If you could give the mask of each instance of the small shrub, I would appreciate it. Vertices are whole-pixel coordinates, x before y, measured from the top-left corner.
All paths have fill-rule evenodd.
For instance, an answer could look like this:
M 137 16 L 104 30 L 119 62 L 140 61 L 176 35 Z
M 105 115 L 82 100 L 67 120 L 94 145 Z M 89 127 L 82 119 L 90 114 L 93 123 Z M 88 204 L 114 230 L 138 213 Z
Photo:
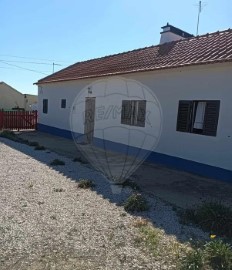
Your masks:
M 140 190 L 140 188 L 134 181 L 130 180 L 127 179 L 122 185 L 124 187 L 131 187 L 133 190 L 138 191 Z
M 39 143 L 37 142 L 28 142 L 28 145 L 34 147 L 38 147 L 39 145 Z
M 180 263 L 180 269 L 183 270 L 189 269 L 192 270 L 204 270 L 208 269 L 217 270 L 232 270 L 232 248 L 230 244 L 225 243 L 221 240 L 214 240 L 205 244 L 202 248 L 198 248 L 194 250 L 192 250 L 186 253 L 186 254 L 183 258 Z
M 16 136 L 14 132 L 10 130 L 4 130 L 0 132 L 0 136 L 2 137 L 7 136 Z
M 22 204 L 22 207 L 27 207 L 27 203 L 26 202 Z
M 6 138 L 10 140 L 17 141 L 18 141 L 17 137 L 13 131 L 7 130 L 2 130 L 4 131 L 0 132 L 0 137 Z
M 124 209 L 127 211 L 133 212 L 136 211 L 140 212 L 141 211 L 145 211 L 149 209 L 148 203 L 147 202 L 145 198 L 143 198 L 141 194 L 136 193 L 134 194 L 133 194 L 128 198 L 124 204 Z
M 63 192 L 66 191 L 62 188 L 54 188 L 53 191 L 56 192 Z
M 29 144 L 29 141 L 26 139 L 21 138 L 16 135 L 13 131 L 9 130 L 4 130 L 1 132 L 0 130 L 0 137 L 3 137 L 13 141 L 18 142 L 24 144 Z
M 39 146 L 37 146 L 33 149 L 40 151 L 45 150 L 47 149 L 43 146 L 38 145 Z
M 38 205 L 43 205 L 44 203 L 44 201 L 38 201 Z
M 184 219 L 200 226 L 203 230 L 208 231 L 212 234 L 214 234 L 220 236 L 225 236 L 231 238 L 232 236 L 232 209 L 220 203 L 216 202 L 206 202 L 199 206 L 195 209 L 191 209 L 187 210 L 184 214 Z
M 50 161 L 50 165 L 53 166 L 57 166 L 62 165 L 60 166 L 65 165 L 65 162 L 61 160 L 57 159 L 54 159 L 51 163 Z
M 73 159 L 73 162 L 79 162 L 83 164 L 88 164 L 88 161 L 82 157 L 77 157 Z
M 216 270 L 227 270 L 232 269 L 232 249 L 231 245 L 228 244 L 223 242 L 222 240 L 213 240 L 205 245 L 205 249 L 206 257 L 211 267 Z
M 80 179 L 78 185 L 79 189 L 80 188 L 86 189 L 94 187 L 94 183 L 90 180 L 86 179 Z
M 204 253 L 202 249 L 195 249 L 197 250 L 192 250 L 188 252 L 187 253 L 182 260 L 181 263 L 180 269 L 183 270 L 202 270 L 207 268 L 204 268 L 205 263 L 204 262 Z

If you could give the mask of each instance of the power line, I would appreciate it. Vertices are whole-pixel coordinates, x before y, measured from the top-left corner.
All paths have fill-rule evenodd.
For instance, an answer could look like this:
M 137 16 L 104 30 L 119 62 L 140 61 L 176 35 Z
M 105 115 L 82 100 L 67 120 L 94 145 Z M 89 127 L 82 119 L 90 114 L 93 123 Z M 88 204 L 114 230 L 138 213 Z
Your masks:
M 1 69 L 7 69 L 20 71 L 20 69 L 18 68 L 10 67 L 6 67 L 0 66 Z M 44 73 L 48 72 L 48 73 L 52 71 L 45 70 L 47 71 L 39 71 L 42 72 L 46 72 Z M 22 69 L 22 71 L 23 71 L 23 70 Z
M 51 65 L 49 66 L 53 65 L 53 63 L 49 63 L 35 62 L 21 61 L 7 60 L 0 60 L 0 62 L 6 62 L 19 63 L 32 64 L 47 65 Z M 58 66 L 62 66 L 64 65 L 58 64 L 54 64 Z
M 33 64 L 48 65 L 52 66 L 52 72 L 54 73 L 55 66 L 63 66 L 59 64 L 52 62 L 54 63 L 46 63 L 36 62 L 20 61 L 4 60 L 0 60 L 0 64 L 1 63 L 17 67 L 18 68 L 20 68 L 26 70 L 42 73 L 43 75 L 43 71 L 39 71 L 32 69 L 24 68 L 24 67 L 11 64 L 9 64 L 9 62 L 14 63 L 14 62 L 19 63 L 26 64 L 24 63 L 29 64 Z M 49 71 L 44 71 L 47 72 L 51 72 Z
M 16 70 L 17 68 L 4 67 L 1 67 L 0 65 L 0 68 L 5 69 L 12 69 Z
M 44 61 L 57 62 L 70 63 L 66 61 L 60 61 L 52 59 L 45 59 L 33 58 L 21 56 L 18 56 L 6 54 L 7 55 L 1 54 L 0 56 L 8 57 L 17 58 L 26 59 L 35 60 Z
M 12 64 L 10 64 L 6 62 L 1 61 L 1 63 L 3 63 L 10 66 L 17 67 L 17 68 L 29 71 L 39 73 L 45 75 L 49 75 L 46 73 L 42 72 L 31 69 L 26 68 Z

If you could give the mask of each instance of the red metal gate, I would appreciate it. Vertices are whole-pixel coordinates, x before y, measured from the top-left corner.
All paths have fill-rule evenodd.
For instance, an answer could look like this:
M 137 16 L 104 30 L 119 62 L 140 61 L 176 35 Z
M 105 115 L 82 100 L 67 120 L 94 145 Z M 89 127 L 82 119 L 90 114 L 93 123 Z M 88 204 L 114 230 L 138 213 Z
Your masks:
M 17 130 L 30 129 L 36 129 L 37 127 L 37 111 L 0 111 L 0 130 L 3 129 Z

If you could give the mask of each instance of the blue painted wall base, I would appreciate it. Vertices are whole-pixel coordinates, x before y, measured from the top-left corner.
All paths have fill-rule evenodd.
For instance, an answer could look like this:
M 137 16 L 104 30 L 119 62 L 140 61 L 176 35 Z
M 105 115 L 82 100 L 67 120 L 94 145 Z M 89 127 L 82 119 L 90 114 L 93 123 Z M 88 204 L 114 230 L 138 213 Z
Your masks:
M 155 152 L 151 152 L 134 147 L 130 147 L 124 144 L 112 142 L 113 141 L 104 141 L 98 138 L 94 138 L 94 143 L 95 145 L 108 150 L 127 154 L 132 155 L 140 156 L 141 158 L 146 157 L 146 161 L 149 162 L 164 165 L 175 169 L 192 173 L 202 176 L 232 183 L 232 171 L 200 163 L 193 161 L 188 160 Z M 38 131 L 44 132 L 63 137 L 70 139 L 74 139 L 73 138 L 71 131 L 61 129 L 41 124 L 38 124 Z M 83 138 L 83 134 L 75 134 L 75 138 Z

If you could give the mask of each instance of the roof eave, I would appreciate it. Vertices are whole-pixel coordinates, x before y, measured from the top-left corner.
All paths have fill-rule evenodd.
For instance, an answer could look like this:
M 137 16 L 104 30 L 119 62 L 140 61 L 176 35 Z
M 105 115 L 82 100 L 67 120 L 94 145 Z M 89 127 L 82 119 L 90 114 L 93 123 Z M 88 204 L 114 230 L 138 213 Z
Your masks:
M 209 60 L 209 61 L 190 63 L 189 65 L 188 63 L 176 65 L 174 66 L 165 66 L 156 68 L 140 69 L 128 71 L 116 72 L 103 74 L 97 75 L 84 76 L 75 78 L 69 78 L 52 80 L 45 81 L 47 80 L 41 80 L 33 84 L 36 85 L 45 84 L 59 82 L 72 81 L 86 79 L 99 78 L 101 77 L 114 76 L 126 74 L 136 73 L 140 72 L 159 71 L 157 70 L 173 69 L 177 68 L 201 65 L 214 64 L 228 62 L 232 62 L 232 58 L 230 59 L 229 57 L 229 59 Z

